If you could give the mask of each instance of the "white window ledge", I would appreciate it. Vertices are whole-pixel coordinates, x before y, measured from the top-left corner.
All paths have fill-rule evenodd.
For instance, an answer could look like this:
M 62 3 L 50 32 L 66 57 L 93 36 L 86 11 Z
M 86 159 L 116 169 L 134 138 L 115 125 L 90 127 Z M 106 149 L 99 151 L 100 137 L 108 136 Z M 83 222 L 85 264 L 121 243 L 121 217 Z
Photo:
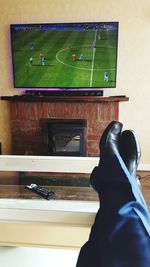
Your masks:
M 81 201 L 68 201 L 54 200 L 50 201 L 42 200 L 29 200 L 7 199 L 1 199 L 0 202 L 0 246 L 21 246 L 46 247 L 69 248 L 80 248 L 86 241 L 88 237 L 94 218 L 99 206 L 99 202 Z

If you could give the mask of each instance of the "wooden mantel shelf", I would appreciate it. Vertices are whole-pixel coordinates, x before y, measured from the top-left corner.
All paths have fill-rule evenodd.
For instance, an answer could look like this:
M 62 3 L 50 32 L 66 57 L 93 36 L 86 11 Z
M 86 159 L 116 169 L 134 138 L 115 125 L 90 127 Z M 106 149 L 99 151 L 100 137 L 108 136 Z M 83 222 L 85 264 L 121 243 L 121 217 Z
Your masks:
M 37 96 L 19 95 L 16 95 L 12 96 L 2 96 L 1 99 L 2 100 L 10 101 L 15 102 L 113 102 L 128 101 L 129 99 L 128 97 L 124 96 L 114 96 L 106 97 L 88 96 Z

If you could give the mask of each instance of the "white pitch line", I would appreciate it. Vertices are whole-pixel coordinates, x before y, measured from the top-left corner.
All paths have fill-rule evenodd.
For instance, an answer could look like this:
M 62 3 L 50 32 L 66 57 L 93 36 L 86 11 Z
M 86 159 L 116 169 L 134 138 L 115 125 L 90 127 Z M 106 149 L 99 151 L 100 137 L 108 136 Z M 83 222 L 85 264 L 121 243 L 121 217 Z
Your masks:
M 94 48 L 93 49 L 92 61 L 91 72 L 90 83 L 90 87 L 92 87 L 93 78 L 94 64 L 95 52 L 96 52 Z M 95 38 L 94 41 L 96 45 L 97 33 L 97 29 L 95 32 Z

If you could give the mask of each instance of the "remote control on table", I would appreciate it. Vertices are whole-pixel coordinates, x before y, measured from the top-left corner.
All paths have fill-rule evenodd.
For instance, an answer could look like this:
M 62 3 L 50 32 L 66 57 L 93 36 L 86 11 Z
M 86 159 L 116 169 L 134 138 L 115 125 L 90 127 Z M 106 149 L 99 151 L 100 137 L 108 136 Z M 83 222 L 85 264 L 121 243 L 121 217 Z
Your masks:
M 48 200 L 50 199 L 54 199 L 55 197 L 55 193 L 53 191 L 49 191 L 48 189 L 38 186 L 35 184 L 29 184 L 31 185 L 26 185 L 25 187 L 30 190 L 31 190 L 44 198 Z

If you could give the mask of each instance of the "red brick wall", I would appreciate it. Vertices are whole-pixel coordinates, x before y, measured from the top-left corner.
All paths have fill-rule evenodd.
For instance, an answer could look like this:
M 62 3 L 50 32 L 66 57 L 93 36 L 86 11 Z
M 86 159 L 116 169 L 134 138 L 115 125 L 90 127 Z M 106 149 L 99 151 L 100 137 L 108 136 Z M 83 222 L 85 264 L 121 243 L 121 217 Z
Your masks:
M 42 138 L 41 118 L 62 119 L 83 119 L 87 120 L 86 141 L 86 156 L 99 156 L 99 140 L 101 135 L 103 131 L 110 121 L 118 119 L 118 102 L 79 102 L 72 103 L 66 102 L 10 102 L 11 121 L 12 133 L 12 139 L 13 149 L 12 154 L 23 154 L 44 155 L 43 149 Z

